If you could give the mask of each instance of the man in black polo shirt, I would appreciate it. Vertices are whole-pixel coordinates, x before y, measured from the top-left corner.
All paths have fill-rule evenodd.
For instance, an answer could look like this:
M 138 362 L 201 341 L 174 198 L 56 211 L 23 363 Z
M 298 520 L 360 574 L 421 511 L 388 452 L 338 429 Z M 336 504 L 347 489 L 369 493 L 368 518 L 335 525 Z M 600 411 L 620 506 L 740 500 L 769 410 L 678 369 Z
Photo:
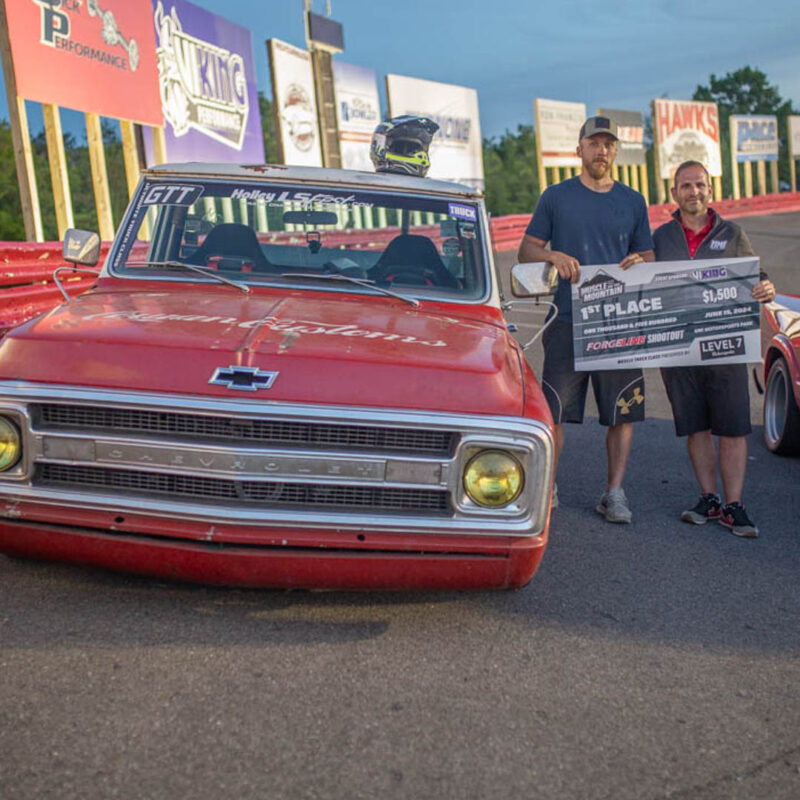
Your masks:
M 747 436 L 750 432 L 750 404 L 747 369 L 745 364 L 664 368 L 661 372 L 673 412 L 677 436 L 686 436 L 690 460 L 701 489 L 701 496 L 696 505 L 682 514 L 683 521 L 696 524 L 717 520 L 737 536 L 753 538 L 759 533 L 741 503 L 747 459 Z M 671 193 L 679 207 L 672 220 L 659 227 L 653 234 L 656 261 L 741 257 L 754 255 L 750 242 L 741 227 L 720 217 L 709 205 L 711 197 L 711 181 L 705 166 L 695 161 L 686 161 L 677 168 Z M 760 281 L 752 290 L 753 299 L 767 303 L 775 297 L 775 287 L 762 272 Z M 717 493 L 717 468 L 721 477 L 725 505 Z M 718 436 L 719 454 L 715 448 L 713 436 Z

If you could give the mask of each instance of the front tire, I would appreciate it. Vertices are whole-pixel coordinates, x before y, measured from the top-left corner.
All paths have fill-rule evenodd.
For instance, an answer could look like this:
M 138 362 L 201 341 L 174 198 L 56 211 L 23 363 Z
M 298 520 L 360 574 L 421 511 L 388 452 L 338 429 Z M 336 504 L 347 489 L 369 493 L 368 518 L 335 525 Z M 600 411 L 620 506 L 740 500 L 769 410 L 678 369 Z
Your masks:
M 793 392 L 793 381 L 786 361 L 780 357 L 775 360 L 770 368 L 766 383 L 763 410 L 763 424 L 765 444 L 769 450 L 777 454 L 794 455 L 800 453 L 800 415 Z

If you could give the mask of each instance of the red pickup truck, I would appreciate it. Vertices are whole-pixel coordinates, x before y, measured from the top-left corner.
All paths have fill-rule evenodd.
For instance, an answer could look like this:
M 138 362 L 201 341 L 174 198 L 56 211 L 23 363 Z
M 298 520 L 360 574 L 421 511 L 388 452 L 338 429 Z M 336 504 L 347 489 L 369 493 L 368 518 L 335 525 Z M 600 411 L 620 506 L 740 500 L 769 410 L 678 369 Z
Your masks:
M 470 187 L 397 175 L 286 167 L 189 164 L 151 169 L 144 174 L 93 288 L 13 330 L 0 341 L 0 551 L 10 555 L 71 562 L 162 577 L 225 585 L 322 588 L 497 588 L 523 586 L 534 575 L 547 542 L 553 474 L 552 421 L 538 384 L 504 320 L 483 202 Z M 65 240 L 65 258 L 82 267 L 98 262 L 96 234 L 71 230 Z

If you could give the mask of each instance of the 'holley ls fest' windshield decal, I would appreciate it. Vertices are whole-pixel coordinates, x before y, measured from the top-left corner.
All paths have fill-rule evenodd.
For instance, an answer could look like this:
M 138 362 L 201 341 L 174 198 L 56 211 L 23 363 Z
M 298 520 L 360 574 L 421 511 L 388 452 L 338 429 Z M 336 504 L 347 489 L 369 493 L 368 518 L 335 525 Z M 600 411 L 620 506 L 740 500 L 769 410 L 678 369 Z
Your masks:
M 279 191 L 266 191 L 259 189 L 234 188 L 230 194 L 231 199 L 238 200 L 243 200 L 250 204 L 257 203 L 264 203 L 270 205 L 282 205 L 286 202 L 296 202 L 306 206 L 314 204 L 330 204 L 344 206 L 356 206 L 371 207 L 373 203 L 356 199 L 356 195 L 335 195 L 331 193 L 289 190 Z
M 302 334 L 316 336 L 320 335 L 331 336 L 356 337 L 435 347 L 448 346 L 444 340 L 428 341 L 409 335 L 362 329 L 355 325 L 335 325 L 309 320 L 282 319 L 270 316 L 260 319 L 242 321 L 235 317 L 210 316 L 204 315 L 154 314 L 132 311 L 111 311 L 88 315 L 82 318 L 86 321 L 99 320 L 125 320 L 143 323 L 158 323 L 172 321 L 211 323 L 231 326 L 246 329 L 262 326 L 277 332 Z

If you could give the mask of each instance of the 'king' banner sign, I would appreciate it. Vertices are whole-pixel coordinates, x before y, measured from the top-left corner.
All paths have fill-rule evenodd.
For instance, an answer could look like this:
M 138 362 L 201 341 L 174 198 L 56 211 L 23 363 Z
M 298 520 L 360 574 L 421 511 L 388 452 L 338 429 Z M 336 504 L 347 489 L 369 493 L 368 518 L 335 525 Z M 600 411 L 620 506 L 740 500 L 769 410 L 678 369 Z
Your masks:
M 18 95 L 26 99 L 151 125 L 163 125 L 159 95 L 152 13 L 149 0 L 5 0 L 6 12 Z
M 152 9 L 157 41 L 159 84 L 165 122 L 165 137 L 168 161 L 208 161 L 246 163 L 264 163 L 264 152 L 250 31 L 184 0 L 153 0 Z

